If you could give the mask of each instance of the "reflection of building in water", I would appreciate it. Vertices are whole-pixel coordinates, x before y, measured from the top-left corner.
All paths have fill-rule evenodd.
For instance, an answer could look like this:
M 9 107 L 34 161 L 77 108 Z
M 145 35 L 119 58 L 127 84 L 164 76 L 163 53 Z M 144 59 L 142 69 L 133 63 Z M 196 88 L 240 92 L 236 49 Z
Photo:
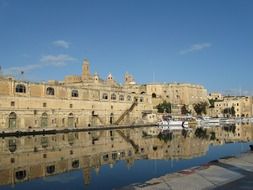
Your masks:
M 190 159 L 195 157 L 199 157 L 205 154 L 208 150 L 209 141 L 206 139 L 202 139 L 190 137 L 189 136 L 185 137 L 181 134 L 181 130 L 179 134 L 172 133 L 171 139 L 166 142 L 164 140 L 156 138 L 154 138 L 151 144 L 149 141 L 142 141 L 140 145 L 140 149 L 141 151 L 146 153 L 148 159 Z
M 136 128 L 132 129 L 99 131 L 61 134 L 45 136 L 30 136 L 18 138 L 10 137 L 6 137 L 0 141 L 0 184 L 13 184 L 46 176 L 50 176 L 77 169 L 82 169 L 84 182 L 85 184 L 89 184 L 91 180 L 90 173 L 93 169 L 98 174 L 102 165 L 108 165 L 112 167 L 120 160 L 124 160 L 128 168 L 132 166 L 135 160 L 144 159 L 188 159 L 204 155 L 208 151 L 209 139 L 195 137 L 194 131 L 183 135 L 179 132 L 173 132 L 170 138 L 164 139 L 143 135 L 144 128 Z M 246 140 L 252 140 L 253 137 L 252 126 L 242 125 L 234 130 L 237 132 L 240 131 L 240 134 L 235 137 L 231 135 L 225 136 L 221 136 L 225 129 L 223 128 L 214 128 L 216 134 L 216 138 L 221 141 L 222 139 L 226 142 Z
M 137 129 L 132 129 L 105 131 L 86 132 L 62 134 L 47 136 L 42 136 L 15 138 L 7 137 L 1 140 L 0 149 L 0 174 L 0 184 L 10 184 L 47 176 L 53 175 L 72 170 L 82 168 L 83 172 L 84 183 L 87 184 L 90 182 L 90 171 L 95 170 L 98 174 L 101 166 L 107 164 L 111 167 L 119 160 L 126 160 L 127 167 L 131 167 L 136 159 L 140 159 L 147 158 L 151 159 L 176 158 L 190 158 L 190 144 L 194 145 L 195 139 L 189 136 L 183 141 L 177 134 L 173 140 L 173 141 L 166 143 L 156 137 L 151 137 L 153 138 L 143 136 L 143 129 L 139 128 Z M 200 150 L 200 148 L 194 148 L 196 151 L 193 151 L 193 156 L 202 155 L 202 150 L 207 150 L 207 148 Z M 201 153 L 196 153 L 199 149 Z
M 214 143 L 219 144 L 223 144 L 229 142 L 241 141 L 246 142 L 251 141 L 253 138 L 253 128 L 252 123 L 246 122 L 247 123 L 242 123 L 228 124 L 224 125 L 221 127 L 215 127 L 210 130 L 211 131 L 215 132 L 216 142 Z
M 121 138 L 115 131 L 100 131 L 102 132 L 78 133 L 72 133 L 47 136 L 26 137 L 18 138 L 6 138 L 1 141 L 0 151 L 0 159 L 1 163 L 0 170 L 0 182 L 2 184 L 8 184 L 20 182 L 41 177 L 53 175 L 76 169 L 81 169 L 82 167 L 83 173 L 84 183 L 87 184 L 90 182 L 90 173 L 94 168 L 98 173 L 101 165 L 106 164 L 114 165 L 116 161 L 121 159 L 128 160 L 128 158 L 134 156 L 134 152 L 132 146 Z

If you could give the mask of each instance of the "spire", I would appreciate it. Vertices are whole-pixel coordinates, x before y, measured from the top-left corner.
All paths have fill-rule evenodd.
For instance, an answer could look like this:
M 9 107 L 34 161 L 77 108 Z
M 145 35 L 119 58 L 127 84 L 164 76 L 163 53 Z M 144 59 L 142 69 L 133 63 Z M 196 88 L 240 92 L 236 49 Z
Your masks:
M 90 69 L 90 65 L 88 60 L 86 59 L 84 59 L 82 67 L 82 81 L 88 80 L 91 79 Z

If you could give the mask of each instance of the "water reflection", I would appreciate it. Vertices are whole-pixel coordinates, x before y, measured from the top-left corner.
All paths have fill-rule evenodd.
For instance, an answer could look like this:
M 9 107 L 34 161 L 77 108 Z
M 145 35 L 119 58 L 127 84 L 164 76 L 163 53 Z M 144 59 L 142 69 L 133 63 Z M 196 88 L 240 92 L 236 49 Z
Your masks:
M 6 137 L 1 139 L 0 144 L 0 184 L 4 185 L 20 183 L 25 181 L 54 175 L 75 170 L 82 170 L 83 182 L 88 185 L 91 180 L 91 171 L 95 171 L 99 175 L 100 169 L 103 165 L 107 165 L 112 168 L 120 161 L 124 161 L 127 168 L 131 168 L 134 164 L 136 160 L 176 160 L 197 158 L 207 154 L 210 145 L 215 146 L 221 146 L 227 143 L 236 142 L 248 142 L 253 140 L 253 126 L 249 123 L 243 123 L 239 124 L 229 124 L 221 126 L 205 126 L 191 130 L 180 130 L 159 132 L 156 127 L 136 128 L 128 129 L 67 133 L 44 136 L 27 136 L 18 138 L 14 137 Z

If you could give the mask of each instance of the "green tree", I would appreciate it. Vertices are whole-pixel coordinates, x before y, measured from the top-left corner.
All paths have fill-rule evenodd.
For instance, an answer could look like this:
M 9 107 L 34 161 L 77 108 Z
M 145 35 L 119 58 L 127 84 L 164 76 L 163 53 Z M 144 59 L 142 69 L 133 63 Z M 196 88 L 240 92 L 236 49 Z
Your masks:
M 194 104 L 194 109 L 197 114 L 200 115 L 203 113 L 204 114 L 206 114 L 206 109 L 208 105 L 207 102 L 200 102 L 196 104 Z
M 214 103 L 217 101 L 213 99 L 209 99 L 209 104 L 210 104 L 209 108 L 214 108 Z
M 194 133 L 197 138 L 204 139 L 208 139 L 209 135 L 207 135 L 207 130 L 202 128 L 198 128 L 194 131 L 196 132 Z
M 234 116 L 235 116 L 235 112 L 236 114 L 235 109 L 233 105 L 231 108 L 231 115 Z
M 187 108 L 185 104 L 181 107 L 181 114 L 184 115 L 191 113 Z
M 231 107 L 226 108 L 223 110 L 223 114 L 235 116 L 235 110 L 233 106 Z
M 156 108 L 158 109 L 158 113 L 171 113 L 171 103 L 164 101 L 164 102 L 157 105 Z

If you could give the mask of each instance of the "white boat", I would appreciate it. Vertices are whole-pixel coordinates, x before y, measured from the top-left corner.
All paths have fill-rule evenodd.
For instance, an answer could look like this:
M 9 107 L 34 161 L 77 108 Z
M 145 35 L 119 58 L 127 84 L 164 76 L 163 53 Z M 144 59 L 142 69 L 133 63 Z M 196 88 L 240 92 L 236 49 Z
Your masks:
M 158 127 L 163 130 L 174 129 L 181 129 L 188 128 L 188 121 L 174 120 L 160 120 L 162 121 L 158 122 Z

